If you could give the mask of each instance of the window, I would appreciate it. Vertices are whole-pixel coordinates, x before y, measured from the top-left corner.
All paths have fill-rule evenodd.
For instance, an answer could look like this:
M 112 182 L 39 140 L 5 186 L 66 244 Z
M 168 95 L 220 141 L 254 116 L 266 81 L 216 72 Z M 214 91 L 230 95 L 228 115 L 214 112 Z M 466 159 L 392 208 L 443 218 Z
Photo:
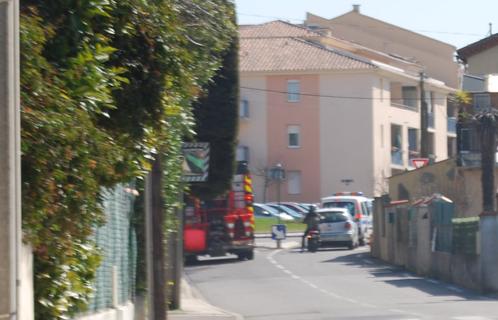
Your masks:
M 242 99 L 240 105 L 239 116 L 242 118 L 249 118 L 249 101 L 246 99 Z
M 449 100 L 447 102 L 447 131 L 450 133 L 456 133 L 456 127 L 457 119 L 456 108 L 454 104 Z
M 459 147 L 458 152 L 466 153 L 473 152 L 480 152 L 480 138 L 478 133 L 476 129 L 467 127 L 468 128 L 460 128 L 458 135 L 459 136 L 458 147 Z
M 452 137 L 448 137 L 447 140 L 447 148 L 448 158 L 450 158 L 456 155 L 457 150 L 456 146 L 457 146 L 456 140 L 457 142 L 456 138 Z
M 301 192 L 301 172 L 299 171 L 288 171 L 288 194 L 300 194 Z
M 408 128 L 408 139 L 409 159 L 420 157 L 419 156 L 419 151 L 418 130 L 413 128 Z
M 435 119 L 435 115 L 434 101 L 434 92 L 430 91 L 426 91 L 425 94 L 425 99 L 427 107 L 428 119 L 428 127 L 430 128 L 434 128 Z
M 249 162 L 249 147 L 247 146 L 238 146 L 236 152 L 236 160 L 239 161 L 245 161 Z
M 403 165 L 402 148 L 402 128 L 400 125 L 396 125 L 392 124 L 391 127 L 391 160 L 392 164 L 401 165 Z
M 300 81 L 298 80 L 288 80 L 287 84 L 288 102 L 298 102 L 300 99 Z
M 290 125 L 287 127 L 288 137 L 288 147 L 291 148 L 296 148 L 300 147 L 300 126 L 296 125 Z
M 435 138 L 434 133 L 430 132 L 428 134 L 428 153 L 430 158 L 431 156 L 435 158 Z
M 486 93 L 483 93 L 479 94 L 474 94 L 473 99 L 473 105 L 476 111 L 479 111 L 485 109 L 490 108 L 491 104 L 490 97 L 490 95 Z
M 402 93 L 403 105 L 413 108 L 417 108 L 417 88 L 414 86 L 403 86 L 402 89 Z
M 384 100 L 384 79 L 382 78 L 380 78 L 380 85 L 379 83 L 380 91 L 380 99 L 382 103 Z

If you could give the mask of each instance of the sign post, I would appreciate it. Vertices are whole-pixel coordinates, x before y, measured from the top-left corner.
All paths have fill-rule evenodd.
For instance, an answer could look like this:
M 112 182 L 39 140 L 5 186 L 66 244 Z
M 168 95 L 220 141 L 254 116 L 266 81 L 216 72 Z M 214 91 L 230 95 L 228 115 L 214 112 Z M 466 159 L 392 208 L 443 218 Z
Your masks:
M 286 226 L 283 224 L 275 224 L 277 225 L 272 225 L 272 239 L 278 241 L 285 240 L 286 236 Z
M 277 181 L 277 188 L 278 214 L 279 214 L 278 218 L 278 222 L 280 226 L 282 226 L 280 223 L 280 217 L 281 211 L 280 207 L 281 195 L 280 189 L 281 191 L 281 184 L 284 179 L 285 181 L 285 169 L 283 168 L 281 163 L 277 163 L 274 167 L 270 169 L 270 175 L 272 179 L 273 180 Z M 283 239 L 277 238 L 279 237 L 273 238 L 273 235 L 272 238 L 277 241 L 277 248 L 280 249 L 281 247 L 281 240 L 285 239 L 285 234 Z M 283 225 L 284 229 L 284 235 L 285 233 L 285 225 Z M 273 226 L 272 228 L 272 235 L 273 233 Z
M 207 181 L 208 177 L 209 165 L 209 156 L 210 150 L 209 143 L 185 143 L 182 145 L 183 159 L 183 169 L 182 182 L 203 182 Z

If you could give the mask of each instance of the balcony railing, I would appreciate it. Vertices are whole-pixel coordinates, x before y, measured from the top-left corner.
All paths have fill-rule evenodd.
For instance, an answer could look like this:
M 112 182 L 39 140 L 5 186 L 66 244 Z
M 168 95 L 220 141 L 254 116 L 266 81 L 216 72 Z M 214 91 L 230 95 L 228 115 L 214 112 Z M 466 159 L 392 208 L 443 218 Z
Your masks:
M 391 163 L 397 165 L 403 165 L 403 158 L 402 151 L 395 147 L 393 147 L 391 151 Z
M 409 165 L 412 165 L 412 161 L 411 160 L 413 159 L 420 158 L 420 152 L 418 151 L 413 150 L 409 150 Z
M 433 113 L 429 113 L 428 116 L 428 127 L 430 128 L 434 128 L 434 121 L 435 123 L 434 115 Z
M 447 120 L 447 131 L 450 133 L 456 133 L 456 129 L 457 119 L 456 117 L 448 117 Z

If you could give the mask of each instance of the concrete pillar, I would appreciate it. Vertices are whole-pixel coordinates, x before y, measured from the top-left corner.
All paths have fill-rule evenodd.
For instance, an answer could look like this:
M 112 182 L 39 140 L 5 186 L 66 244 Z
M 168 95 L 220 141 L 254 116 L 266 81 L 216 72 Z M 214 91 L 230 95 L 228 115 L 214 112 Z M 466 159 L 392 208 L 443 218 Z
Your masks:
M 20 175 L 20 126 L 19 103 L 19 53 L 18 0 L 0 0 L 0 298 L 0 319 L 17 320 L 23 318 L 18 314 L 19 298 L 19 264 L 21 244 L 21 215 L 20 196 L 21 192 Z
M 481 271 L 481 282 L 483 291 L 488 292 L 493 292 L 498 291 L 498 245 L 497 247 L 498 239 L 498 216 L 495 214 L 490 214 L 488 215 L 481 215 L 480 220 L 480 249 Z

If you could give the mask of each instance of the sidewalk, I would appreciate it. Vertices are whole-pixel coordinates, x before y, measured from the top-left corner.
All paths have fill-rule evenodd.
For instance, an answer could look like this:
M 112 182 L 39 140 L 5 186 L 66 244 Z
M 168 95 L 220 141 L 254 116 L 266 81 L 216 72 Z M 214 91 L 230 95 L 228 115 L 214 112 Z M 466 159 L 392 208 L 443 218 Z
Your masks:
M 181 310 L 168 311 L 168 319 L 175 320 L 226 320 L 243 320 L 242 316 L 223 310 L 208 303 L 196 288 L 193 287 L 185 277 L 182 277 L 181 290 Z

